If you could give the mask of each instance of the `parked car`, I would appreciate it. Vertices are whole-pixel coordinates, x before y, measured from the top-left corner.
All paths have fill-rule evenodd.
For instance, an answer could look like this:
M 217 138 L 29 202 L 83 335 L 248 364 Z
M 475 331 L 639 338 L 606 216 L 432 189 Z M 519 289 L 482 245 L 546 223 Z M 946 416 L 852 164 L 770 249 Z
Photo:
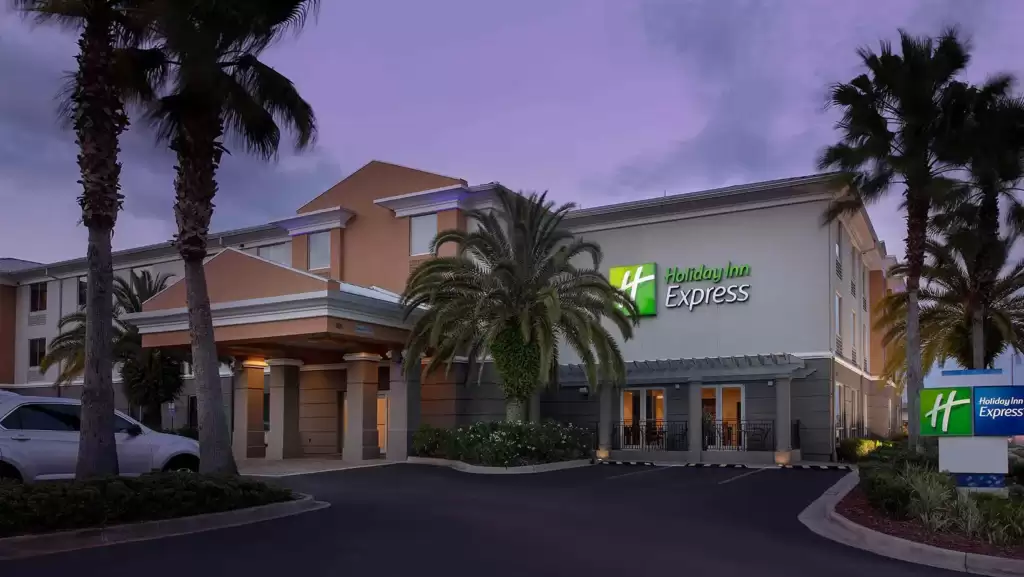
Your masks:
M 7 391 L 0 391 L 0 480 L 6 479 L 27 482 L 74 478 L 79 447 L 81 402 L 75 399 L 27 396 Z M 120 473 L 125 476 L 134 476 L 153 471 L 181 470 L 198 471 L 199 447 L 197 441 L 181 436 L 153 431 L 121 412 L 115 410 L 115 433 Z

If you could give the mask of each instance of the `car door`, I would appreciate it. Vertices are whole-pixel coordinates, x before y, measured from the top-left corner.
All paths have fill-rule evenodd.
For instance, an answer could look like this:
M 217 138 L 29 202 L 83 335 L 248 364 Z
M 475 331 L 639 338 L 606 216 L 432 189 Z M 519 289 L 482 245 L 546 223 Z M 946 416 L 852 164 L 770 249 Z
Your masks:
M 73 478 L 77 462 L 80 418 L 78 405 L 56 403 L 34 402 L 20 405 L 0 422 L 6 431 L 5 435 L 14 459 L 32 471 L 32 476 L 38 480 Z
M 138 434 L 130 434 L 130 430 L 142 431 L 141 427 L 119 414 L 115 414 L 115 438 L 118 456 L 119 471 L 121 475 L 134 476 L 150 472 L 153 466 L 152 459 L 154 448 L 152 444 L 152 435 L 143 431 Z

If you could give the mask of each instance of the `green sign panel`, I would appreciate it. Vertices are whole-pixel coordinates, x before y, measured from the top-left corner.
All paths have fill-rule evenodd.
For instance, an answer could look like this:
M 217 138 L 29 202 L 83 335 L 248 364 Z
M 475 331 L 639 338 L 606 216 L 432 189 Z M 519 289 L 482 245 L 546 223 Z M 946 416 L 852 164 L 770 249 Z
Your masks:
M 612 267 L 609 272 L 609 281 L 611 285 L 617 287 L 631 298 L 637 307 L 640 316 L 653 316 L 657 314 L 657 293 L 656 289 L 657 269 L 656 263 L 645 263 L 636 265 Z
M 922 436 L 973 436 L 973 416 L 972 387 L 955 387 L 953 388 L 930 388 L 922 389 L 920 395 L 920 430 Z

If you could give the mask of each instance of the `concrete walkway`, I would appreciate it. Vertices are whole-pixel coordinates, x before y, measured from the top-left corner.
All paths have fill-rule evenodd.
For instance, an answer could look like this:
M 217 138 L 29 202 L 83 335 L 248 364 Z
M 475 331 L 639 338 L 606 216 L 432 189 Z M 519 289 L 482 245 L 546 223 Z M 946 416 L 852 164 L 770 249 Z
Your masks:
M 238 462 L 239 471 L 241 475 L 253 477 L 286 477 L 296 475 L 300 475 L 389 465 L 397 462 L 383 459 L 370 460 L 356 463 L 344 461 L 339 457 L 313 458 L 302 458 L 278 460 L 249 459 Z

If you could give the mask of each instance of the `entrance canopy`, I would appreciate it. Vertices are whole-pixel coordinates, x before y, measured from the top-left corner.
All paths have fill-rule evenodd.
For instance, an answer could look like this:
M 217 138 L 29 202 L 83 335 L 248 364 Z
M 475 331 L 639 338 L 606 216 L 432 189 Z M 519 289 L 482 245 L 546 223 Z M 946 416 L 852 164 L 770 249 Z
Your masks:
M 769 380 L 784 378 L 803 378 L 815 370 L 806 366 L 803 359 L 786 353 L 764 355 L 750 355 L 702 358 L 686 358 L 667 360 L 632 361 L 626 363 L 627 375 L 627 384 L 668 384 L 694 382 Z M 568 364 L 559 366 L 559 383 L 564 386 L 579 386 L 588 384 L 582 364 Z
M 220 355 L 244 357 L 299 359 L 309 364 L 340 363 L 346 353 L 371 353 L 383 355 L 405 343 L 410 323 L 404 321 L 399 295 L 374 287 L 368 288 L 339 282 L 283 265 L 232 249 L 226 249 L 204 264 L 211 305 L 215 339 Z M 179 280 L 144 304 L 143 312 L 124 316 L 126 320 L 138 327 L 145 347 L 188 347 L 190 342 L 184 278 Z

